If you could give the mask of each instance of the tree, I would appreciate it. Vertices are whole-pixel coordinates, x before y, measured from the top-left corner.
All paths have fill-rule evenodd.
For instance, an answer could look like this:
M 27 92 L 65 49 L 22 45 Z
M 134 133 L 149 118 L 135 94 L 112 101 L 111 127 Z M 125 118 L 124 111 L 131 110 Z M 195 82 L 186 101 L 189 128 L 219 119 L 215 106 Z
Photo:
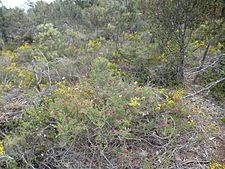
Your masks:
M 6 29 L 5 25 L 6 27 L 5 23 L 4 8 L 5 8 L 1 1 L 0 2 L 1 5 L 0 10 L 0 27 L 1 37 L 4 41 L 5 40 L 7 39 L 6 34 Z
M 210 14 L 207 10 L 211 4 L 211 2 L 207 0 L 159 0 L 153 0 L 149 2 L 150 10 L 149 16 L 155 34 L 161 39 L 161 44 L 167 55 L 170 63 L 169 68 L 172 71 L 173 79 L 177 84 L 182 84 L 184 80 L 184 67 L 187 48 L 189 44 L 192 37 L 193 30 L 197 28 L 199 24 L 203 22 L 205 18 Z
M 0 23 L 1 27 L 0 27 L 2 35 L 3 38 L 5 42 L 10 42 L 14 41 L 19 38 L 23 36 L 24 34 L 28 32 L 29 27 L 29 23 L 27 19 L 27 17 L 23 9 L 17 8 L 10 8 L 8 9 L 3 6 L 0 9 Z

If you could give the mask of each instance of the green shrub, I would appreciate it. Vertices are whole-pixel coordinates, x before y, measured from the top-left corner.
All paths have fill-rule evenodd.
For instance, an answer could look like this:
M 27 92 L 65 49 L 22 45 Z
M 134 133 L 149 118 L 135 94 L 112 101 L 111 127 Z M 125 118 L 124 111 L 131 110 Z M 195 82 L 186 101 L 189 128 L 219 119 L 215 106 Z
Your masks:
M 50 97 L 44 97 L 40 106 L 34 106 L 27 108 L 20 125 L 17 130 L 8 140 L 5 150 L 7 154 L 15 159 L 18 167 L 27 168 L 30 164 L 37 168 L 44 167 L 43 163 L 49 166 L 57 165 L 59 168 L 72 165 L 78 167 L 73 159 L 65 160 L 69 155 L 76 156 L 77 154 L 90 159 L 94 150 L 101 159 L 103 154 L 107 154 L 110 159 L 119 161 L 129 167 L 129 155 L 123 150 L 126 142 L 143 138 L 149 133 L 153 131 L 155 127 L 167 118 L 168 124 L 157 131 L 163 136 L 172 135 L 176 130 L 172 123 L 174 119 L 169 113 L 177 113 L 181 116 L 183 109 L 178 110 L 178 105 L 181 104 L 180 99 L 180 93 L 174 93 L 164 98 L 164 92 L 156 90 L 147 86 L 139 86 L 137 82 L 129 84 L 123 81 L 120 76 L 116 76 L 112 70 L 110 62 L 106 59 L 102 57 L 98 57 L 93 61 L 91 71 L 88 78 L 81 79 L 79 84 L 73 85 L 65 81 L 58 82 L 56 85 L 57 88 Z M 160 110 L 156 108 L 160 106 Z

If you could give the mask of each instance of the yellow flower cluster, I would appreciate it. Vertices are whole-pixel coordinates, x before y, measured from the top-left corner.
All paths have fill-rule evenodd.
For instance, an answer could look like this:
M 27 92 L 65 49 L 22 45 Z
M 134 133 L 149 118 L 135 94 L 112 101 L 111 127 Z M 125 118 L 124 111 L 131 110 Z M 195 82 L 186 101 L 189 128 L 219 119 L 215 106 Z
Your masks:
M 112 54 L 112 56 L 117 57 L 121 56 L 119 55 L 121 54 L 117 51 L 114 51 Z
M 131 97 L 129 105 L 132 107 L 140 106 L 140 103 L 137 101 L 140 101 L 140 98 L 136 97 L 132 98 Z
M 218 51 L 217 47 L 211 46 L 209 48 L 209 52 L 210 54 L 214 54 Z
M 12 52 L 12 51 L 6 50 L 8 51 L 3 51 L 2 54 L 4 56 L 10 61 L 12 62 L 13 61 L 17 58 L 16 57 L 15 53 Z
M 170 92 L 171 97 L 172 97 L 176 100 L 180 100 L 182 97 L 184 93 L 184 90 L 182 89 L 177 89 L 177 90 L 171 93 Z
M 218 130 L 218 126 L 216 124 L 212 123 L 209 125 L 209 126 L 212 131 L 217 131 Z
M 197 41 L 199 40 L 195 41 L 194 46 L 196 48 L 200 47 L 201 46 L 206 47 L 208 46 L 204 43 L 206 42 L 201 41 Z
M 168 97 L 170 96 L 166 96 L 166 102 L 159 104 L 157 104 L 156 109 L 158 111 L 162 110 L 161 109 L 165 107 L 172 108 L 174 107 L 175 103 L 173 100 Z
M 167 96 L 166 97 L 167 105 L 169 108 L 173 108 L 175 103 L 174 102 L 174 101 Z
M 72 96 L 75 90 L 77 90 L 77 88 L 73 88 L 70 84 L 68 84 L 66 80 L 62 80 L 62 81 L 56 83 L 57 88 L 54 92 L 54 94 L 58 95 L 67 94 L 68 96 Z
M 8 90 L 12 88 L 13 87 L 13 83 L 12 82 L 8 82 L 8 84 L 0 84 L 0 90 Z M 1 93 L 1 92 L 0 91 L 0 93 Z
M 164 107 L 166 106 L 166 103 L 162 103 L 164 104 L 157 104 L 156 109 L 158 111 L 159 111 Z
M 34 76 L 32 70 L 28 69 L 24 70 L 21 68 L 15 63 L 11 63 L 6 69 L 8 71 L 18 76 L 21 80 L 19 86 L 19 88 L 21 88 L 29 86 L 29 84 L 31 84 L 34 80 Z M 10 86 L 8 87 L 13 86 L 12 83 L 11 81 L 11 84 L 9 84 Z
M 88 47 L 90 48 L 97 49 L 95 48 L 100 48 L 102 45 L 100 41 L 101 40 L 89 40 L 88 43 Z
M 46 61 L 44 57 L 42 56 L 34 56 L 34 59 L 39 62 Z
M 209 169 L 225 169 L 225 164 L 221 164 L 214 162 L 210 162 Z
M 26 70 L 20 70 L 18 73 L 18 77 L 21 78 L 20 85 L 19 83 L 19 88 L 24 88 L 28 86 L 29 86 L 29 85 L 33 80 L 34 82 L 34 76 L 32 71 L 28 69 Z
M 4 152 L 4 147 L 2 141 L 0 141 L 0 156 L 2 156 Z
M 161 105 L 159 103 L 156 108 L 157 111 L 160 111 L 161 109 Z
M 191 126 L 195 125 L 195 122 L 192 118 L 189 122 L 188 120 L 188 124 L 193 125 Z
M 124 34 L 124 38 L 127 40 L 131 41 L 135 41 L 139 39 L 139 36 L 137 32 L 131 33 L 127 33 L 127 32 Z
M 21 70 L 17 67 L 16 63 L 12 63 L 5 69 L 8 71 L 13 72 L 17 72 L 15 73 L 19 74 Z
M 165 90 L 164 88 L 157 88 L 157 92 L 160 94 L 163 94 Z
M 61 81 L 57 83 L 56 84 L 57 88 L 58 87 L 55 91 L 55 94 L 63 94 L 67 92 L 67 88 L 66 81 L 64 80 L 62 81 Z
M 28 49 L 32 49 L 32 45 L 31 47 L 28 43 L 25 43 L 18 48 L 20 50 Z
M 108 61 L 107 68 L 107 69 L 115 75 L 119 75 L 120 73 L 119 69 L 117 68 L 116 64 L 109 62 Z
M 224 47 L 224 45 L 223 44 L 219 42 L 217 45 L 218 49 L 220 49 Z

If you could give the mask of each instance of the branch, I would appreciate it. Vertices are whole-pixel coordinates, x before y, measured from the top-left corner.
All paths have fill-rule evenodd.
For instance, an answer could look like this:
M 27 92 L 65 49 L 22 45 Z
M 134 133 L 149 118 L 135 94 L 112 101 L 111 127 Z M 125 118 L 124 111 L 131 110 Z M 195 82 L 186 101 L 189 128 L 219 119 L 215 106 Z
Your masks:
M 193 50 L 192 52 L 194 52 L 198 50 L 199 48 L 204 47 L 206 46 L 203 44 L 201 45 L 200 45 Z
M 48 74 L 49 83 L 50 87 L 52 85 L 51 76 L 50 78 L 50 73 L 49 62 L 43 52 L 39 49 L 38 50 L 44 58 L 47 64 L 47 69 L 48 73 L 47 76 Z
M 219 60 L 220 62 L 220 58 L 222 57 L 220 57 L 212 63 L 206 66 L 207 67 L 200 66 L 198 70 L 192 73 L 193 74 L 197 74 L 202 72 L 209 68 L 214 66 Z M 194 81 L 195 81 L 195 80 L 194 79 Z
M 223 81 L 225 81 L 225 77 L 223 78 L 222 78 L 216 81 L 209 84 L 202 89 L 192 94 L 187 95 L 183 97 L 184 99 L 192 97 L 198 94 L 210 89 L 210 88 Z
M 197 67 L 195 67 L 191 69 L 187 72 L 186 73 L 187 75 L 191 75 L 195 74 L 200 73 L 209 68 L 210 67 L 214 66 L 218 61 L 220 61 L 221 58 L 225 56 L 225 54 L 220 54 L 222 55 L 219 55 L 210 60 L 209 62 L 213 62 L 211 64 L 207 65 L 206 64 L 204 68 L 204 65 L 201 65 Z M 194 71 L 195 70 L 197 71 Z

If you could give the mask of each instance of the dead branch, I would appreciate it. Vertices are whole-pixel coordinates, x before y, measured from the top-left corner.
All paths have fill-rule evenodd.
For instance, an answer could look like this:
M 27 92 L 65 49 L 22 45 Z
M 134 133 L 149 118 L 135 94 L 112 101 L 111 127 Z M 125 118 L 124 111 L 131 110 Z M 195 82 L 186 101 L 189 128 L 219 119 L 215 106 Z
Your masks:
M 197 67 L 192 68 L 189 72 L 186 72 L 186 74 L 190 76 L 190 75 L 197 74 L 198 74 L 213 66 L 219 61 L 221 60 L 221 58 L 225 57 L 225 54 L 222 54 L 218 55 L 213 58 L 209 61 L 211 64 L 205 65 L 201 65 Z
M 212 87 L 221 82 L 225 80 L 225 76 L 224 78 L 222 78 L 216 81 L 209 84 L 200 90 L 192 94 L 187 95 L 183 97 L 184 99 L 192 97 L 201 93 L 207 90 L 208 90 Z

